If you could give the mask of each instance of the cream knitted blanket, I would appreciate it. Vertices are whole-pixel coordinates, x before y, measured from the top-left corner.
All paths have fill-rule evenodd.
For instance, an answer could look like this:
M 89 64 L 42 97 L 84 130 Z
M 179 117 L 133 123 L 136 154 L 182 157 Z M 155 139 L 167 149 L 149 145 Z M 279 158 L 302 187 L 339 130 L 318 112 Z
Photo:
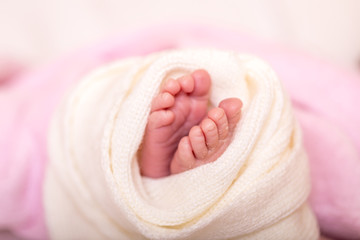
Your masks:
M 306 155 L 302 146 L 301 133 L 292 113 L 290 102 L 274 72 L 259 59 L 230 52 L 210 50 L 181 50 L 158 53 L 149 56 L 122 60 L 99 69 L 82 80 L 67 97 L 55 116 L 50 132 L 49 145 L 50 160 L 45 185 L 45 208 L 50 234 L 53 239 L 243 239 L 318 239 L 318 231 L 316 221 L 306 202 L 310 188 Z M 164 80 L 194 71 L 200 68 L 207 69 L 213 81 L 210 103 L 215 106 L 224 98 L 237 97 L 243 101 L 243 114 L 230 145 L 222 156 L 214 162 L 183 173 L 159 179 L 144 178 L 140 175 L 137 160 L 137 152 L 142 140 L 152 99 L 157 93 Z

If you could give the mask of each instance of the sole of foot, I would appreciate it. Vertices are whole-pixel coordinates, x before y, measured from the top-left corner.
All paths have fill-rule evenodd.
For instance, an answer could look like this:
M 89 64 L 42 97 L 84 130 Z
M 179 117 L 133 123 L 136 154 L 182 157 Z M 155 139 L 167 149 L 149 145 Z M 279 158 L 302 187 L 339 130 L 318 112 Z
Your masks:
M 240 99 L 234 98 L 230 98 L 222 101 L 217 108 L 214 108 L 208 112 L 207 116 L 202 120 L 200 124 L 192 127 L 188 135 L 182 138 L 179 143 L 178 148 L 171 163 L 171 174 L 175 174 L 183 172 L 210 162 L 214 161 L 221 156 L 229 145 L 231 141 L 235 128 L 241 117 L 241 113 L 242 103 Z
M 191 74 L 183 76 L 177 79 L 169 79 L 161 89 L 159 94 L 153 99 L 151 110 L 146 128 L 141 151 L 139 154 L 139 163 L 142 175 L 154 178 L 163 177 L 169 175 L 171 162 L 177 149 L 181 138 L 187 135 L 193 126 L 199 124 L 202 119 L 206 116 L 207 107 L 209 98 L 209 93 L 211 85 L 211 80 L 209 74 L 204 70 L 196 70 Z

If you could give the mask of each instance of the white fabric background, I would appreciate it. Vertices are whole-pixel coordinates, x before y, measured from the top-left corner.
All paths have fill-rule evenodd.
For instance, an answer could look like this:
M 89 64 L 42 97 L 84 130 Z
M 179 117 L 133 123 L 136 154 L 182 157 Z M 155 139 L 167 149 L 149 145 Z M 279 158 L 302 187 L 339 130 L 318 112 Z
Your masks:
M 165 22 L 180 22 L 184 21 L 202 23 L 238 30 L 290 46 L 294 46 L 346 67 L 358 68 L 360 56 L 360 1 L 356 0 L 223 0 L 178 0 L 174 1 L 162 0 L 134 0 L 130 1 L 124 0 L 2 0 L 0 4 L 0 56 L 11 56 L 23 61 L 27 64 L 35 65 L 46 62 L 80 47 L 88 46 L 94 43 L 127 30 Z

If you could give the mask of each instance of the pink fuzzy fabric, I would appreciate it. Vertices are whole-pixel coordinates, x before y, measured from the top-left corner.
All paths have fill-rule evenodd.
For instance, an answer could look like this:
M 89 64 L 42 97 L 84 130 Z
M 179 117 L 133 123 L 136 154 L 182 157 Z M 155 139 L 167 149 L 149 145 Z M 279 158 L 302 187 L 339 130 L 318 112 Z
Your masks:
M 47 152 L 46 147 L 47 131 L 53 111 L 70 85 L 94 68 L 107 62 L 130 56 L 146 54 L 164 49 L 188 47 L 213 47 L 257 55 L 270 63 L 282 80 L 292 99 L 296 114 L 303 129 L 305 146 L 310 160 L 313 189 L 310 198 L 310 202 L 318 219 L 322 232 L 331 237 L 354 239 L 360 239 L 360 113 L 357 109 L 360 102 L 360 76 L 353 72 L 345 71 L 339 68 L 297 52 L 271 44 L 258 41 L 252 38 L 233 32 L 201 26 L 181 25 L 172 25 L 148 29 L 106 42 L 99 46 L 76 53 L 39 70 L 13 77 L 10 81 L 0 80 L 0 213 L 0 229 L 10 229 L 14 234 L 26 238 L 47 239 L 46 222 L 42 202 L 42 187 L 47 161 Z

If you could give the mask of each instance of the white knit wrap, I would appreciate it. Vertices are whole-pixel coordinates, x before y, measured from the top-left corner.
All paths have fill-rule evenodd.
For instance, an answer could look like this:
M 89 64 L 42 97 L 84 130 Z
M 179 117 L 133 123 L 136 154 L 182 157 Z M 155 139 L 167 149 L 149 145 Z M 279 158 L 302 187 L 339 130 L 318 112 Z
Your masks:
M 318 239 L 318 231 L 316 221 L 306 202 L 310 189 L 309 172 L 306 155 L 303 148 L 300 129 L 292 113 L 291 104 L 274 72 L 262 61 L 254 57 L 214 50 L 177 50 L 124 60 L 100 68 L 81 81 L 65 100 L 54 117 L 49 140 L 49 152 L 50 158 L 45 185 L 45 207 L 50 234 L 53 239 L 167 239 Z M 183 173 L 159 179 L 144 178 L 140 175 L 137 159 L 137 152 L 142 140 L 152 100 L 166 79 L 189 73 L 199 68 L 206 69 L 212 78 L 211 104 L 215 106 L 223 99 L 236 96 L 243 101 L 243 112 L 230 146 L 216 161 Z

